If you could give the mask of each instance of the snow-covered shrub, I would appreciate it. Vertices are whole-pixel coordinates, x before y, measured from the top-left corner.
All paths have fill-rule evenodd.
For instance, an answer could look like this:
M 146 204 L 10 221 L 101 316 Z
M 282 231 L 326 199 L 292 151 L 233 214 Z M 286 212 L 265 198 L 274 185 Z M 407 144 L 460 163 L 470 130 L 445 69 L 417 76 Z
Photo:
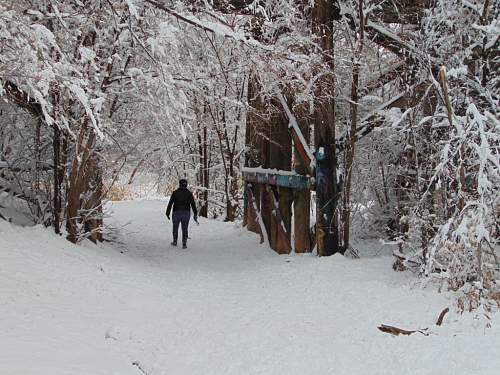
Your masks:
M 413 228 L 414 233 L 419 231 L 428 233 L 427 243 L 414 255 L 422 261 L 421 270 L 424 275 L 437 277 L 446 281 L 450 288 L 456 290 L 468 285 L 490 295 L 500 288 L 499 276 L 498 245 L 500 206 L 500 122 L 498 117 L 499 95 L 498 76 L 493 72 L 500 64 L 498 54 L 494 52 L 499 46 L 498 7 L 488 2 L 466 2 L 450 0 L 439 0 L 424 18 L 419 38 L 422 45 L 419 58 L 420 74 L 429 76 L 437 102 L 432 118 L 432 128 L 441 130 L 439 136 L 428 140 L 431 159 L 435 163 L 432 174 L 418 203 L 413 210 L 408 222 L 420 224 L 421 228 Z
M 498 190 L 500 186 L 500 166 L 499 157 L 500 131 L 500 122 L 491 112 L 480 113 L 474 103 L 470 103 L 464 117 L 455 116 L 456 127 L 450 130 L 450 138 L 443 146 L 440 160 L 434 179 L 438 185 L 456 186 L 456 191 L 449 194 L 453 208 L 451 215 L 439 229 L 431 244 L 425 264 L 425 274 L 429 275 L 436 270 L 442 272 L 442 277 L 446 278 L 453 289 L 458 289 L 468 281 L 480 281 L 484 287 L 492 287 L 495 282 L 495 269 L 499 267 L 496 251 L 500 197 Z M 461 186 L 460 180 L 464 181 L 466 186 Z

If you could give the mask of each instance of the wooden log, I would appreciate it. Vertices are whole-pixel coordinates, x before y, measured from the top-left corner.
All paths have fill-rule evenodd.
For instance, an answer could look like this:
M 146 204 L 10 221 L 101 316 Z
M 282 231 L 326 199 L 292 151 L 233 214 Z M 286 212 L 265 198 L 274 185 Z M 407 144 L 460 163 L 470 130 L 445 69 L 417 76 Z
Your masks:
M 259 210 L 257 206 L 253 191 L 252 189 L 254 188 L 251 184 L 247 184 L 246 189 L 246 193 L 248 201 L 247 229 L 252 232 L 256 233 L 260 235 L 260 243 L 264 243 L 264 239 L 263 232 L 261 226 L 259 222 Z
M 260 228 L 258 225 L 256 217 L 257 206 L 255 200 L 255 196 L 253 191 L 254 187 L 252 184 L 246 183 L 245 186 L 245 195 L 247 203 L 246 218 L 246 225 L 248 230 L 255 233 L 259 233 Z
M 310 211 L 311 207 L 311 194 L 309 189 L 307 190 L 294 190 L 293 205 L 293 221 L 294 251 L 297 253 L 303 253 L 312 252 L 314 245 L 311 239 L 310 229 L 311 223 Z M 299 150 L 294 147 L 294 163 L 293 168 L 295 172 L 301 175 L 308 175 L 308 165 L 299 156 Z M 309 143 L 310 139 L 309 124 L 303 120 L 298 120 L 298 125 L 306 142 Z M 302 112 L 305 114 L 307 109 L 306 107 Z
M 449 311 L 449 309 L 448 307 L 441 311 L 441 312 L 437 320 L 436 325 L 441 326 L 443 322 L 443 320 L 445 316 Z
M 310 225 L 310 191 L 306 190 L 295 190 L 293 200 L 293 210 L 294 220 L 293 218 L 294 228 L 293 234 L 294 236 L 294 249 L 296 253 L 304 253 L 311 252 L 313 248 L 309 231 Z
M 281 254 L 290 252 L 291 248 L 290 243 L 291 237 L 289 228 L 291 224 L 291 200 L 293 196 L 283 189 L 267 185 L 266 189 L 272 204 L 272 211 L 270 233 L 271 247 L 277 252 Z M 275 114 L 271 120 L 270 135 L 268 142 L 269 148 L 269 167 L 282 171 L 290 171 L 292 159 L 292 142 L 291 135 L 288 129 L 288 120 L 285 114 L 280 112 Z M 280 107 L 277 103 L 276 107 Z
M 257 184 L 263 184 L 288 188 L 296 190 L 309 190 L 314 189 L 314 184 L 310 177 L 291 173 L 285 173 L 288 171 L 281 171 L 259 168 L 248 168 L 244 167 L 242 170 L 242 176 L 243 180 Z
M 391 334 L 397 336 L 402 335 L 406 335 L 408 336 L 412 334 L 417 332 L 429 337 L 429 333 L 425 332 L 427 328 L 419 330 L 406 330 L 396 327 L 383 324 L 378 327 L 380 331 Z
M 247 150 L 245 153 L 245 159 L 244 163 L 245 167 L 255 167 L 261 165 L 261 161 L 260 140 L 258 136 L 259 118 L 257 115 L 262 105 L 258 99 L 258 83 L 254 77 L 249 78 L 247 97 L 250 108 L 247 112 L 247 122 L 245 132 L 245 145 Z M 251 196 L 245 193 L 244 223 L 249 231 L 258 233 L 259 228 L 257 228 L 255 220 L 252 219 L 253 215 L 249 210 L 250 204 L 249 199 L 253 199 L 253 205 L 260 210 L 260 199 L 261 201 L 260 187 L 257 180 L 246 179 L 243 175 L 243 180 L 247 182 L 252 182 L 251 187 Z M 245 189 L 246 193 L 249 190 Z
M 317 239 L 316 230 L 316 225 L 312 225 L 309 230 L 309 236 L 311 245 L 310 248 L 313 249 L 315 248 L 316 244 L 316 237 Z
M 292 205 L 294 197 L 293 190 L 288 188 L 282 187 L 278 187 L 279 203 L 279 209 L 282 217 L 284 229 L 286 230 L 287 235 L 289 244 L 291 243 L 292 223 Z
M 296 131 L 294 127 L 290 128 L 291 134 L 294 141 L 294 148 L 296 152 L 296 155 L 298 155 L 304 164 L 304 165 L 308 166 L 311 164 L 311 160 L 307 152 L 304 147 L 304 145 L 300 141 L 300 137 L 298 133 Z
M 272 201 L 267 188 L 268 185 L 261 185 L 262 187 L 260 197 L 260 212 L 264 228 L 266 232 L 270 247 L 273 248 L 273 237 L 271 231 L 272 202 Z M 265 124 L 266 126 L 261 126 L 257 132 L 258 148 L 260 153 L 259 157 L 261 164 L 264 168 L 270 168 L 270 157 L 269 152 L 270 148 L 269 144 L 269 140 L 271 136 L 270 128 L 270 124 Z
M 316 181 L 317 185 L 316 210 L 316 223 L 317 227 L 316 234 L 317 247 L 319 256 L 326 256 L 331 255 L 339 251 L 337 229 L 335 225 L 334 215 L 337 205 L 338 195 L 335 144 L 336 135 L 335 130 L 336 119 L 335 110 L 335 82 L 332 76 L 325 76 L 318 80 L 315 93 L 317 98 L 329 98 L 315 103 L 312 121 L 314 125 L 314 142 L 316 153 Z M 322 50 L 325 61 L 333 73 L 335 71 L 334 60 L 330 57 L 334 56 L 334 38 L 333 21 L 336 16 L 334 11 L 335 5 L 333 0 L 315 1 L 311 14 L 312 18 L 312 30 L 318 39 L 318 46 Z
M 302 165 L 307 169 L 307 173 L 312 174 L 315 166 L 315 161 L 311 150 L 308 143 L 308 138 L 305 137 L 303 128 L 299 127 L 299 124 L 295 116 L 287 103 L 285 98 L 282 93 L 278 93 L 278 98 L 282 106 L 286 116 L 289 122 L 288 127 L 294 145 L 295 157 L 299 159 Z M 305 131 L 306 135 L 309 132 Z M 304 128 L 307 130 L 307 127 Z
M 317 157 L 316 182 L 316 234 L 317 252 L 319 256 L 328 256 L 339 252 L 343 253 L 343 250 L 339 246 L 338 226 L 336 224 L 335 213 L 338 203 L 339 196 L 338 191 L 338 182 L 336 179 L 336 161 L 335 163 L 333 148 L 329 146 L 322 146 L 320 142 L 320 146 L 317 155 L 325 155 Z M 320 151 L 324 148 L 324 152 Z
M 249 218 L 248 219 L 249 211 L 249 205 L 246 184 L 248 183 L 244 182 L 243 204 L 243 219 L 242 226 L 248 228 L 248 224 Z
M 276 198 L 275 193 L 271 186 L 267 185 L 266 188 L 268 195 L 272 205 L 271 218 L 271 229 L 270 234 L 272 237 L 270 238 L 271 246 L 277 253 L 282 254 L 288 254 L 291 252 L 290 235 L 286 230 L 285 225 L 284 219 L 280 210 L 280 202 Z

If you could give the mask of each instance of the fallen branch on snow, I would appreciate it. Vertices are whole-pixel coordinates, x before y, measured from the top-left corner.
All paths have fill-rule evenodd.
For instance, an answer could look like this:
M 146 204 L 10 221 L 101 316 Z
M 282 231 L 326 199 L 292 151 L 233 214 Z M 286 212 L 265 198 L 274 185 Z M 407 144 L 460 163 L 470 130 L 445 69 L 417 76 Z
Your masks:
M 448 307 L 441 311 L 441 312 L 436 323 L 436 325 L 441 326 L 445 315 L 449 312 L 449 308 Z
M 140 372 L 146 375 L 148 375 L 148 371 L 147 373 L 146 371 L 141 365 L 139 361 L 136 361 L 132 362 L 132 365 L 137 367 Z
M 388 333 L 389 333 L 396 336 L 403 335 L 410 335 L 417 332 L 422 334 L 429 337 L 429 333 L 425 332 L 429 329 L 427 328 L 419 330 L 406 330 L 396 327 L 383 324 L 378 327 L 378 329 L 383 332 Z

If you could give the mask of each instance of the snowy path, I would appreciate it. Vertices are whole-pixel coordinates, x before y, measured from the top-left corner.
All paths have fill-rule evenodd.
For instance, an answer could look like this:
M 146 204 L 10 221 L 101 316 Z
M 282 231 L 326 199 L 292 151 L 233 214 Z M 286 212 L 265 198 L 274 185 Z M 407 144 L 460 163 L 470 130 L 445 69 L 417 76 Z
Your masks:
M 388 257 L 352 260 L 337 256 L 323 259 L 308 255 L 279 256 L 258 243 L 256 237 L 230 224 L 204 220 L 199 227 L 193 226 L 188 251 L 170 247 L 170 223 L 163 217 L 165 202 L 144 201 L 114 204 L 116 225 L 131 221 L 119 238 L 120 244 L 114 249 L 75 247 L 40 228 L 18 228 L 0 221 L 0 374 L 86 374 L 154 375 L 287 374 L 430 374 L 497 375 L 500 370 L 500 333 L 498 317 L 487 330 L 484 319 L 474 319 L 473 313 L 462 317 L 450 312 L 441 328 L 434 326 L 437 315 L 446 306 L 452 307 L 453 300 L 448 295 L 410 287 L 411 274 L 392 272 Z M 412 329 L 429 327 L 433 334 L 427 337 L 417 334 L 407 337 L 394 337 L 380 332 L 375 328 L 382 323 Z

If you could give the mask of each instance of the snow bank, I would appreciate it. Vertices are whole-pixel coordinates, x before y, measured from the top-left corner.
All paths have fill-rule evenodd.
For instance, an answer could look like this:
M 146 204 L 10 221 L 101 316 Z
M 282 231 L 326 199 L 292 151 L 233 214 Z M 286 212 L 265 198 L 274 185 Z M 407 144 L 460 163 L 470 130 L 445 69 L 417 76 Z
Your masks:
M 500 366 L 500 330 L 495 319 L 492 328 L 486 328 L 485 320 L 473 314 L 461 316 L 453 313 L 453 296 L 411 286 L 414 280 L 410 273 L 393 273 L 389 257 L 354 260 L 341 257 L 319 258 L 309 255 L 279 256 L 258 243 L 258 237 L 230 224 L 208 221 L 192 227 L 188 251 L 168 247 L 170 227 L 164 216 L 165 202 L 144 201 L 113 204 L 115 226 L 129 222 L 113 246 L 75 246 L 39 227 L 20 228 L 0 220 L 0 374 L 121 374 L 274 374 L 431 374 L 496 375 Z M 376 330 L 381 323 L 408 329 L 429 328 L 430 336 L 395 337 Z M 448 305 L 452 310 L 440 328 L 434 325 L 439 312 Z

